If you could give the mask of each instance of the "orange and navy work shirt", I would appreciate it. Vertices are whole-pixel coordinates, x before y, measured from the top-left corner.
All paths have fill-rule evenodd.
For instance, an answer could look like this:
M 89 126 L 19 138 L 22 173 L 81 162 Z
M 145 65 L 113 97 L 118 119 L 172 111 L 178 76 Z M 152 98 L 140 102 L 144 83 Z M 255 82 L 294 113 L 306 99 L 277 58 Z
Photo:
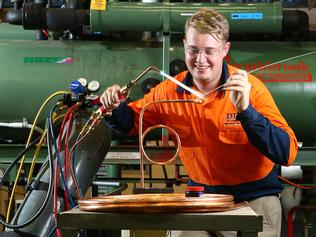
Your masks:
M 295 159 L 298 147 L 296 137 L 277 107 L 270 92 L 261 81 L 252 75 L 248 74 L 248 79 L 252 86 L 250 94 L 250 106 L 243 112 L 238 114 L 236 109 L 231 101 L 229 92 L 222 90 L 215 91 L 209 95 L 202 104 L 189 102 L 183 103 L 156 103 L 148 107 L 144 112 L 143 125 L 143 132 L 148 127 L 160 124 L 167 125 L 177 132 L 181 140 L 181 146 L 180 157 L 190 178 L 189 185 L 204 185 L 207 192 L 218 193 L 227 193 L 235 195 L 237 201 L 248 200 L 262 196 L 278 194 L 282 190 L 282 186 L 277 177 L 278 173 L 275 164 L 286 165 L 292 164 Z M 141 99 L 130 103 L 126 106 L 120 106 L 115 116 L 121 127 L 125 127 L 125 132 L 129 131 L 129 135 L 138 134 L 140 112 L 145 105 L 153 101 L 172 100 L 191 100 L 196 98 L 194 95 L 178 86 L 170 80 L 166 80 L 155 87 Z M 186 71 L 179 74 L 174 78 L 190 87 L 193 87 L 193 81 L 190 73 Z M 221 83 L 225 83 L 233 71 L 238 69 L 224 63 L 222 72 Z M 128 108 L 131 112 L 122 112 L 123 108 Z M 123 115 L 124 118 L 117 118 Z

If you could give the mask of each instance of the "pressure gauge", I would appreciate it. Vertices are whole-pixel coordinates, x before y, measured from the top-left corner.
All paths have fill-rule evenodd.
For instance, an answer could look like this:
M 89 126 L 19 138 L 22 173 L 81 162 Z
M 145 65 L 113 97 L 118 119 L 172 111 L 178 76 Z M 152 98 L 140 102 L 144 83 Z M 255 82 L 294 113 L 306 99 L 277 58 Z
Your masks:
M 91 92 L 97 92 L 100 88 L 100 83 L 98 81 L 94 80 L 93 80 L 89 82 L 87 86 L 87 89 Z
M 79 78 L 78 80 L 82 86 L 86 87 L 87 85 L 87 80 L 84 78 Z
M 86 86 L 83 84 L 87 81 L 83 78 L 82 78 L 75 80 L 71 82 L 70 87 L 71 91 L 76 94 L 78 95 L 79 94 L 85 94 L 87 91 Z

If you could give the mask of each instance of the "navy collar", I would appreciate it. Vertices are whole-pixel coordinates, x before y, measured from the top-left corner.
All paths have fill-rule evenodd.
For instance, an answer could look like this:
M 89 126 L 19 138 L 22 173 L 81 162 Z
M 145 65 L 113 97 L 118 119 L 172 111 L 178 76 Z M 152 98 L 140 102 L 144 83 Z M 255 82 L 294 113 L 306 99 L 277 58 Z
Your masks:
M 222 75 L 221 73 L 220 85 L 222 85 L 227 82 L 229 75 L 228 71 L 228 67 L 226 63 L 227 62 L 223 62 Z M 182 82 L 184 84 L 189 87 L 193 87 L 193 79 L 191 73 L 188 71 Z M 191 92 L 190 92 L 179 86 L 178 86 L 176 90 L 176 92 L 185 92 L 187 94 L 191 94 Z M 222 88 L 220 88 L 219 91 L 222 91 Z

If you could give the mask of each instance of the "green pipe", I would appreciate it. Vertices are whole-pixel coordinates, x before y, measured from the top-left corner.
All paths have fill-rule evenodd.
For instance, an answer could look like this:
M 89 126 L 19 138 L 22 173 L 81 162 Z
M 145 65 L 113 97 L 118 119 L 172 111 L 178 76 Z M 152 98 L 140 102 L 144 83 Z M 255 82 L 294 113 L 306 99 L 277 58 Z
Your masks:
M 127 3 L 121 2 L 108 2 L 106 11 L 91 10 L 90 15 L 90 24 L 92 32 L 123 31 L 160 31 L 166 27 L 164 21 L 170 20 L 169 27 L 172 32 L 183 32 L 185 22 L 188 17 L 197 10 L 201 8 L 213 8 L 220 12 L 227 17 L 231 28 L 230 33 L 281 33 L 282 27 L 282 7 L 280 2 L 266 3 L 184 3 L 145 3 L 131 2 Z M 166 12 L 171 15 L 166 17 Z

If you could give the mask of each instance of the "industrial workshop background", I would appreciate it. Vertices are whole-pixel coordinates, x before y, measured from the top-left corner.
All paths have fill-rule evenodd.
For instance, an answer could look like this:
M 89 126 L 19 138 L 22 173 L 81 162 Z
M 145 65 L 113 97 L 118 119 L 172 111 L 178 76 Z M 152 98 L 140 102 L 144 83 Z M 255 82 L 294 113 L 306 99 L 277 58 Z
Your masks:
M 281 112 L 293 129 L 300 143 L 298 158 L 293 166 L 280 169 L 280 176 L 286 187 L 282 195 L 283 219 L 282 236 L 316 236 L 316 122 L 316 10 L 314 0 L 286 0 L 280 1 L 258 0 L 161 1 L 157 0 L 130 1 L 48 0 L 0 0 L 0 185 L 0 216 L 8 222 L 13 219 L 20 224 L 17 229 L 35 236 L 52 236 L 53 208 L 60 212 L 63 207 L 57 207 L 46 193 L 52 191 L 49 185 L 36 189 L 37 181 L 33 179 L 38 174 L 42 183 L 51 183 L 51 163 L 45 158 L 58 149 L 73 153 L 67 143 L 50 145 L 49 137 L 54 138 L 52 123 L 62 122 L 64 117 L 68 118 L 64 126 L 83 126 L 98 105 L 97 98 L 105 88 L 114 84 L 126 85 L 141 75 L 131 91 L 130 100 L 140 97 L 163 79 L 159 72 L 152 70 L 142 74 L 148 68 L 154 66 L 172 76 L 185 69 L 182 40 L 184 23 L 187 16 L 202 7 L 212 7 L 227 16 L 235 14 L 230 20 L 232 49 L 225 60 L 230 64 L 251 72 L 263 81 L 270 90 Z M 140 183 L 140 168 L 138 140 L 114 135 L 104 125 L 96 122 L 100 117 L 91 122 L 99 127 L 97 131 L 90 127 L 86 130 L 90 140 L 79 148 L 86 149 L 95 162 L 79 161 L 76 165 L 78 178 L 85 193 L 78 193 L 78 196 L 92 196 L 105 195 L 112 192 L 128 194 Z M 161 165 L 145 163 L 144 169 L 145 181 L 151 187 L 167 191 L 182 192 L 187 177 L 180 161 L 176 160 L 173 164 Z M 158 129 L 149 135 L 146 142 L 148 149 L 154 153 L 166 134 Z M 66 138 L 72 139 L 72 147 L 77 146 L 75 136 L 67 133 Z M 104 232 L 102 236 L 120 236 L 121 232 Z M 172 147 L 170 152 L 163 151 L 163 155 L 175 152 Z M 4 226 L 0 225 L 0 232 L 6 233 Z M 74 123 L 69 122 L 73 116 L 77 116 Z M 70 112 L 65 114 L 67 105 Z M 42 146 L 34 146 L 41 141 Z M 89 156 L 81 153 L 82 158 Z M 97 137 L 104 137 L 100 142 Z M 155 233 L 159 236 L 165 233 Z

